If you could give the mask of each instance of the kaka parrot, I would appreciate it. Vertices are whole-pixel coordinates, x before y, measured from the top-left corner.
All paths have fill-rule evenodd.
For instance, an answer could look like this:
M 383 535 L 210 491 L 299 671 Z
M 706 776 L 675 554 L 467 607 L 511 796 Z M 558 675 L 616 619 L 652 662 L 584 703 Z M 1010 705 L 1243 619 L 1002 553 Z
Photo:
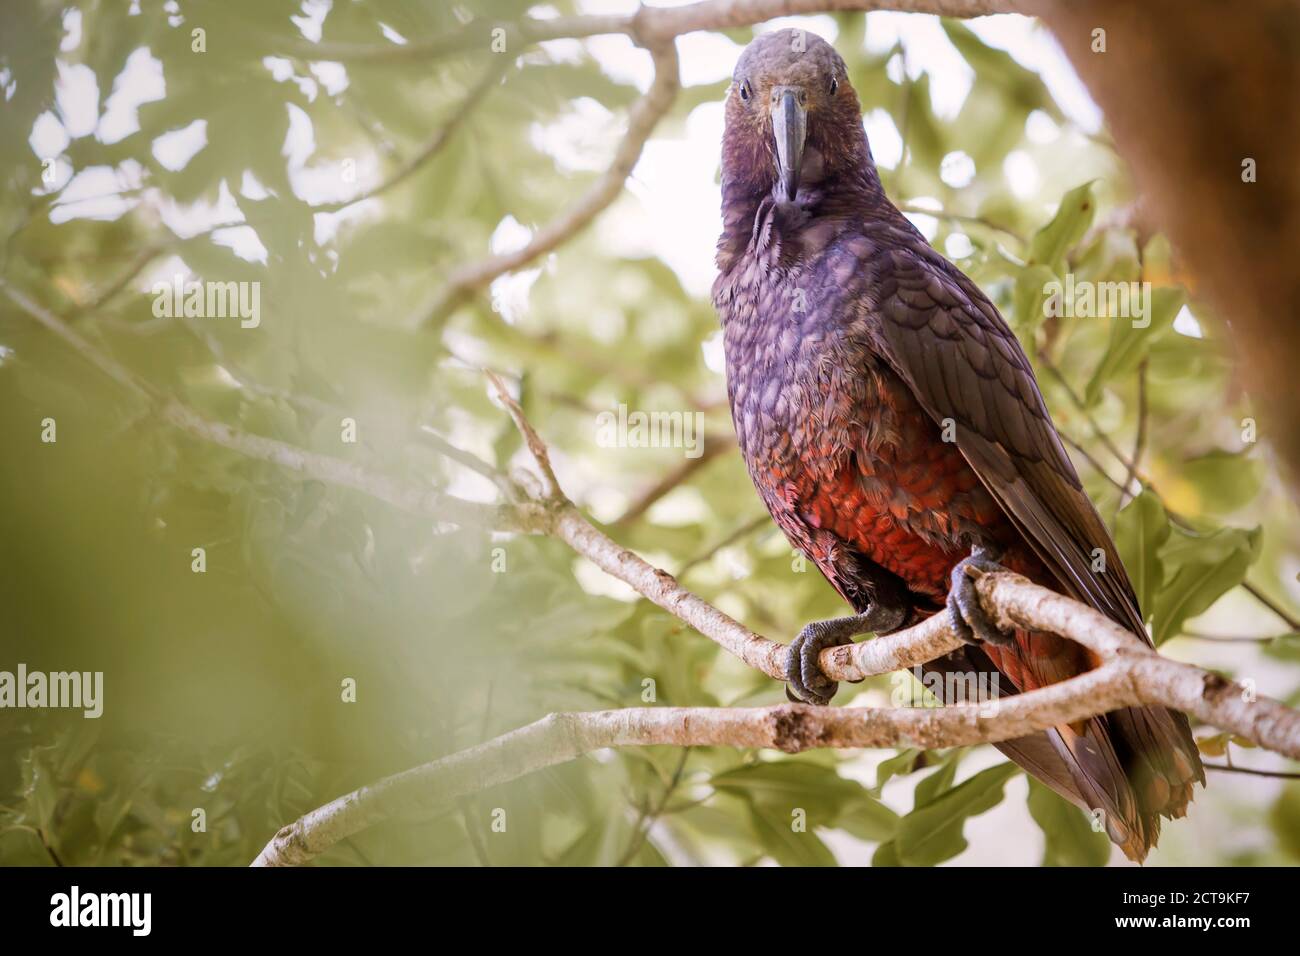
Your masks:
M 805 31 L 783 29 L 755 38 L 738 61 L 726 103 L 721 162 L 722 216 L 713 299 L 723 326 L 729 400 L 740 449 L 757 492 L 791 544 L 813 562 L 857 615 L 805 626 L 790 646 L 789 688 L 802 701 L 825 705 L 836 690 L 816 663 L 821 650 L 866 632 L 887 633 L 944 610 L 965 643 L 927 669 L 981 676 L 1007 695 L 1061 681 L 1097 666 L 1082 647 L 1049 633 L 1001 632 L 981 609 L 967 568 L 1008 568 L 1083 602 L 1145 639 L 1143 619 L 1120 556 L 1062 445 L 1021 345 L 980 288 L 934 249 L 883 193 L 844 62 L 828 43 Z M 1134 707 L 998 744 L 1001 751 L 1056 792 L 1088 812 L 1101 811 L 1108 836 L 1132 859 L 1142 860 L 1158 838 L 1161 817 L 1181 817 L 1203 772 L 1185 715 L 1160 707 Z

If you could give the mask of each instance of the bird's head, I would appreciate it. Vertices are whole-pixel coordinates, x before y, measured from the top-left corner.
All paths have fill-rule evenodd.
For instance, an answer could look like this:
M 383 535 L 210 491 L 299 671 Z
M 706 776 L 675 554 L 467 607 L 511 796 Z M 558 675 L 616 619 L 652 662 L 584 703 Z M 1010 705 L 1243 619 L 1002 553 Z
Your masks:
M 802 186 L 814 187 L 837 180 L 847 181 L 867 175 L 872 166 L 863 128 L 858 100 L 848 78 L 845 62 L 829 43 L 804 30 L 784 29 L 761 35 L 748 45 L 737 62 L 727 102 L 722 164 L 724 187 L 755 195 L 771 192 L 778 201 L 794 202 Z

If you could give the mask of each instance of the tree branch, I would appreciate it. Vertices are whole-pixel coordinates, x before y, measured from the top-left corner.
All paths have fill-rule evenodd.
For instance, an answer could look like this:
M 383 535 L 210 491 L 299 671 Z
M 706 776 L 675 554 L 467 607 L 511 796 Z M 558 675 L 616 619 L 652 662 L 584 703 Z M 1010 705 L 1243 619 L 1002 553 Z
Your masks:
M 866 12 L 877 10 L 929 14 L 948 17 L 969 18 L 999 13 L 1025 12 L 1029 4 L 1015 0 L 705 0 L 675 8 L 642 8 L 634 15 L 633 34 L 646 39 L 660 39 L 696 31 L 740 28 L 783 16 L 832 12 Z
M 982 603 L 1002 628 L 1050 632 L 1079 643 L 1105 663 L 1125 661 L 1130 668 L 1156 678 L 1163 690 L 1150 692 L 1162 695 L 1141 702 L 1161 704 L 1194 714 L 1210 724 L 1236 732 L 1282 754 L 1300 755 L 1300 714 L 1275 702 L 1246 700 L 1253 695 L 1243 687 L 1216 674 L 1159 656 L 1152 647 L 1096 610 L 1011 573 L 985 575 L 971 569 Z M 777 680 L 785 681 L 787 647 L 758 635 L 680 585 L 671 574 L 653 566 L 596 529 L 563 494 L 544 443 L 496 376 L 491 377 L 492 385 L 526 440 L 527 447 L 547 477 L 539 504 L 543 516 L 539 530 L 561 540 L 605 571 L 708 637 L 747 664 Z M 945 614 L 937 614 L 911 628 L 869 640 L 822 650 L 819 666 L 834 681 L 850 681 L 917 666 L 958 649 L 962 644 Z M 1214 696 L 1213 708 L 1206 709 L 1209 696 Z M 1099 714 L 1115 708 L 1105 707 L 1094 712 Z
M 1128 695 L 1099 687 L 1110 674 L 1100 668 L 1073 681 L 999 701 L 1000 729 L 988 729 L 979 704 L 930 709 L 820 708 L 795 703 L 765 708 L 631 708 L 580 713 L 558 713 L 469 749 L 382 780 L 330 802 L 280 830 L 254 861 L 255 866 L 301 865 L 341 840 L 387 818 L 436 810 L 457 797 L 491 787 L 602 748 L 657 745 L 769 748 L 792 753 L 815 747 L 941 747 L 1005 739 L 1049 726 L 1066 714 L 1079 720 L 1093 712 L 1092 693 L 1116 707 L 1131 701 Z M 1039 713 L 1026 713 L 1029 698 Z M 1035 718 L 1049 721 L 1037 726 Z
M 437 489 L 376 473 L 360 465 L 240 431 L 204 417 L 139 380 L 129 369 L 107 356 L 30 298 L 3 282 L 0 286 L 8 299 L 124 387 L 156 406 L 163 420 L 192 436 L 333 484 L 355 489 L 404 510 L 443 520 L 480 524 L 503 530 L 549 534 L 714 641 L 741 660 L 777 680 L 785 679 L 787 647 L 758 635 L 680 585 L 674 577 L 627 550 L 594 527 L 562 493 L 545 445 L 497 376 L 489 376 L 494 389 L 521 432 L 541 474 L 533 502 L 495 506 L 460 500 Z M 1012 574 L 995 574 L 976 581 L 981 600 L 1002 626 L 1049 631 L 1081 643 L 1106 663 L 1096 671 L 1010 700 L 1052 700 L 1080 681 L 1096 682 L 1098 674 L 1109 673 L 1112 679 L 1094 692 L 1092 715 L 1120 707 L 1107 694 L 1134 694 L 1137 701 L 1175 707 L 1282 754 L 1300 757 L 1300 715 L 1268 699 L 1252 700 L 1242 687 L 1199 668 L 1161 658 L 1143 642 L 1096 611 Z M 926 663 L 961 646 L 945 615 L 936 615 L 909 629 L 869 641 L 827 649 L 819 657 L 823 671 L 834 680 L 856 680 Z M 1055 715 L 1044 726 L 1082 717 Z M 1124 669 L 1108 668 L 1123 661 Z
M 495 374 L 489 378 L 498 398 L 512 416 L 543 476 L 544 491 L 537 502 L 541 510 L 540 531 L 561 541 L 600 568 L 689 625 L 750 666 L 777 680 L 785 681 L 787 647 L 759 635 L 680 585 L 670 572 L 656 568 L 597 529 L 563 493 L 553 471 L 545 444 Z M 827 649 L 820 658 L 824 670 L 833 680 L 852 680 L 920 665 L 960 647 L 959 638 L 937 616 L 910 630 L 869 641 Z
M 462 796 L 604 748 L 655 745 L 767 748 L 796 753 L 809 748 L 920 747 L 928 749 L 1003 741 L 1128 706 L 1154 704 L 1178 707 L 1222 725 L 1249 725 L 1254 739 L 1289 756 L 1300 757 L 1300 714 L 1264 698 L 1247 703 L 1240 686 L 1194 667 L 1158 657 L 1154 652 L 1129 653 L 1064 682 L 983 704 L 966 704 L 935 708 L 820 708 L 796 703 L 763 708 L 632 708 L 581 713 L 558 713 L 464 751 L 387 778 L 332 801 L 278 831 L 252 864 L 256 866 L 302 865 L 342 839 L 390 817 L 431 811 Z M 1014 575 L 987 575 L 1003 580 L 981 588 L 981 597 L 992 610 L 1041 629 L 1098 613 Z M 1102 636 L 1097 645 L 1128 644 L 1137 640 L 1103 618 L 1119 635 Z
M 305 43 L 295 46 L 294 54 L 309 60 L 392 62 L 430 60 L 486 46 L 494 40 L 493 30 L 502 30 L 507 51 L 515 51 L 533 44 L 561 38 L 579 39 L 606 34 L 624 34 L 643 44 L 666 40 L 695 31 L 741 28 L 781 16 L 830 12 L 864 12 L 883 10 L 968 18 L 1000 13 L 1027 13 L 1030 5 L 1022 0 L 705 0 L 679 7 L 644 7 L 629 15 L 578 15 L 547 18 L 528 17 L 506 22 L 476 19 L 442 35 L 401 44 Z
M 425 324 L 438 325 L 459 305 L 474 292 L 486 286 L 499 276 L 517 269 L 552 250 L 581 230 L 621 194 L 624 182 L 635 166 L 645 145 L 661 117 L 670 109 L 680 86 L 676 48 L 671 41 L 650 47 L 656 72 L 649 90 L 631 107 L 628 118 L 628 128 L 611 164 L 582 198 L 534 234 L 530 241 L 519 249 L 462 265 L 451 273 L 444 286 L 423 310 Z

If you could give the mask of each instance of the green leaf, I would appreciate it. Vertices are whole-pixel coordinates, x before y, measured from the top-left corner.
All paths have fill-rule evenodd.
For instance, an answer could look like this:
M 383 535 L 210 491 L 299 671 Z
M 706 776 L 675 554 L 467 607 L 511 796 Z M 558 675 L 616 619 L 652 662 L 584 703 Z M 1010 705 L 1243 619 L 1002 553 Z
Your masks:
M 1263 646 L 1266 654 L 1277 659 L 1296 662 L 1300 660 L 1300 631 L 1291 631 L 1277 636 Z
M 1217 449 L 1184 462 L 1180 476 L 1196 488 L 1203 509 L 1222 514 L 1234 511 L 1254 499 L 1260 489 L 1260 475 L 1257 460 L 1248 457 L 1248 451 L 1234 452 Z
M 1030 777 L 1028 804 L 1030 814 L 1043 832 L 1045 839 L 1045 848 L 1042 866 L 1104 866 L 1110 855 L 1110 843 L 1105 833 L 1094 831 L 1088 816 L 1044 785 Z
M 959 854 L 969 845 L 962 834 L 967 818 L 986 812 L 1002 800 L 1004 784 L 1020 770 L 1014 764 L 1004 763 L 984 770 L 902 817 L 896 841 L 898 857 L 903 866 L 933 866 Z
M 1046 316 L 1044 304 L 1048 297 L 1047 285 L 1055 279 L 1055 274 L 1050 266 L 1038 264 L 1027 266 L 1016 275 L 1013 295 L 1015 330 L 1022 339 L 1028 338 Z
M 1178 529 L 1162 552 L 1167 577 L 1174 572 L 1156 598 L 1152 620 L 1153 639 L 1157 646 L 1179 633 L 1187 620 L 1204 612 L 1226 592 L 1241 583 L 1259 551 L 1260 531 L 1225 528 L 1209 534 L 1201 534 Z
M 906 129 L 905 152 L 899 167 L 914 166 L 926 169 L 936 169 L 947 148 L 939 122 L 933 113 L 929 74 L 922 73 L 918 78 L 904 82 L 903 93 L 896 109 L 891 109 L 894 119 L 900 130 Z
M 1280 847 L 1293 858 L 1300 860 L 1300 783 L 1287 783 L 1269 813 L 1269 821 Z
M 1223 757 L 1229 752 L 1231 743 L 1246 749 L 1256 749 L 1258 744 L 1246 738 L 1231 732 L 1222 732 L 1222 733 L 1196 738 L 1197 747 L 1202 755 L 1214 757 Z
M 759 836 L 752 822 L 750 807 L 743 798 L 729 797 L 711 800 L 709 804 L 698 804 L 671 816 L 673 832 L 683 837 L 684 844 L 696 850 L 706 847 L 724 848 L 737 859 L 748 859 L 760 855 Z
M 1132 373 L 1148 353 L 1153 342 L 1171 327 L 1175 317 L 1185 301 L 1185 293 L 1179 288 L 1163 287 L 1152 290 L 1147 307 L 1150 313 L 1144 317 L 1143 324 L 1136 324 L 1136 317 L 1110 317 L 1110 336 L 1105 352 L 1086 387 L 1084 397 L 1086 405 L 1094 406 L 1100 398 L 1102 390 L 1111 380 Z
M 959 20 L 944 18 L 939 22 L 950 41 L 983 82 L 1000 88 L 1006 106 L 1020 115 L 1040 108 L 1059 120 L 1060 109 L 1039 73 L 1025 66 L 1008 52 L 988 45 L 972 30 Z
M 55 774 L 49 763 L 55 752 L 53 747 L 33 747 L 24 760 L 22 770 L 27 811 L 26 820 L 47 833 L 47 839 L 54 839 L 51 829 L 59 794 L 59 789 Z
M 668 861 L 650 839 L 643 840 L 638 849 L 633 855 L 630 861 L 633 865 L 647 867 L 666 867 L 670 865 Z
M 1196 739 L 1197 746 L 1200 753 L 1205 756 L 1216 757 L 1223 757 L 1227 751 L 1232 734 L 1227 732 L 1201 737 Z
M 878 796 L 887 782 L 895 776 L 907 775 L 933 764 L 928 759 L 929 752 L 915 748 L 907 748 L 881 762 L 877 767 L 875 784 L 871 791 Z
M 897 845 L 895 841 L 889 841 L 880 845 L 873 856 L 872 861 L 872 867 L 898 867 L 902 865 L 898 856 Z
M 913 810 L 932 801 L 943 793 L 951 789 L 959 762 L 964 751 L 959 747 L 942 756 L 938 764 L 938 770 L 920 782 L 915 788 Z
M 1162 586 L 1164 570 L 1159 551 L 1170 536 L 1170 521 L 1159 496 L 1146 487 L 1142 492 L 1125 506 L 1116 517 L 1115 528 L 1116 543 L 1124 566 L 1127 570 L 1146 620 L 1150 619 L 1156 595 Z
M 582 866 L 609 866 L 615 862 L 626 844 L 633 837 L 625 820 L 616 816 L 605 820 L 597 820 L 589 826 L 569 845 L 555 862 L 557 866 L 571 867 Z
M 854 801 L 870 799 L 869 793 L 859 783 L 840 777 L 832 768 L 819 766 L 798 760 L 782 760 L 751 764 L 713 776 L 710 784 L 717 790 L 742 796 L 757 804 L 783 814 L 788 822 L 790 812 L 797 807 L 807 811 L 809 826 L 832 826 L 841 813 Z
M 861 839 L 876 842 L 886 842 L 893 838 L 897 830 L 900 816 L 882 802 L 864 794 L 862 798 L 854 799 L 840 814 L 833 825 Z
M 858 782 L 840 777 L 833 768 L 796 759 L 750 764 L 715 775 L 710 782 L 716 790 L 743 798 L 750 805 L 752 813 L 763 825 L 755 825 L 760 839 L 773 856 L 785 863 L 804 857 L 809 862 L 801 865 L 825 865 L 834 861 L 819 843 L 814 847 L 807 841 L 815 827 L 842 829 L 864 840 L 883 841 L 893 837 L 899 817 Z M 795 810 L 803 810 L 807 832 L 797 833 L 790 830 Z
M 1033 236 L 1030 242 L 1027 263 L 1031 265 L 1044 265 L 1061 274 L 1066 253 L 1085 235 L 1095 216 L 1096 202 L 1093 192 L 1093 182 L 1090 181 L 1064 194 L 1054 217 Z
M 806 830 L 797 833 L 792 827 L 793 817 L 788 811 L 783 817 L 778 809 L 753 800 L 750 804 L 751 817 L 755 832 L 764 850 L 782 866 L 836 866 L 837 862 L 831 852 L 814 832 L 810 820 Z
M 1133 234 L 1127 231 L 1107 228 L 1098 230 L 1095 239 L 1073 261 L 1073 271 L 1077 280 L 1098 281 L 1138 281 L 1142 278 L 1138 250 Z

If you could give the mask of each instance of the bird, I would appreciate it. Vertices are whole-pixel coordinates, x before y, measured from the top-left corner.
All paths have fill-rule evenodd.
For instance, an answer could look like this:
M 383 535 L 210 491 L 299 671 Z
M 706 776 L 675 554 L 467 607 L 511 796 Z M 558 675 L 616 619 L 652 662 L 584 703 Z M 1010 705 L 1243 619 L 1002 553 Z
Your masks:
M 753 484 L 775 523 L 856 613 L 802 627 L 788 651 L 787 693 L 793 700 L 826 705 L 837 689 L 817 664 L 820 651 L 870 632 L 883 635 L 945 612 L 963 644 L 926 667 L 927 673 L 978 675 L 1005 696 L 1053 684 L 1098 666 L 1091 652 L 1052 633 L 1001 630 L 978 603 L 973 576 L 1008 569 L 1085 603 L 1150 643 L 1137 599 L 1118 551 L 1062 444 L 1024 349 L 991 301 L 972 280 L 934 249 L 884 193 L 844 61 L 829 43 L 807 30 L 781 29 L 757 35 L 739 56 L 727 95 L 721 151 L 721 230 L 712 297 L 722 328 L 729 404 L 740 450 Z M 1185 714 L 1162 707 L 1131 707 L 994 745 L 1028 773 L 1093 817 L 1128 858 L 1141 862 L 1158 840 L 1162 818 L 1182 817 L 1204 773 Z

